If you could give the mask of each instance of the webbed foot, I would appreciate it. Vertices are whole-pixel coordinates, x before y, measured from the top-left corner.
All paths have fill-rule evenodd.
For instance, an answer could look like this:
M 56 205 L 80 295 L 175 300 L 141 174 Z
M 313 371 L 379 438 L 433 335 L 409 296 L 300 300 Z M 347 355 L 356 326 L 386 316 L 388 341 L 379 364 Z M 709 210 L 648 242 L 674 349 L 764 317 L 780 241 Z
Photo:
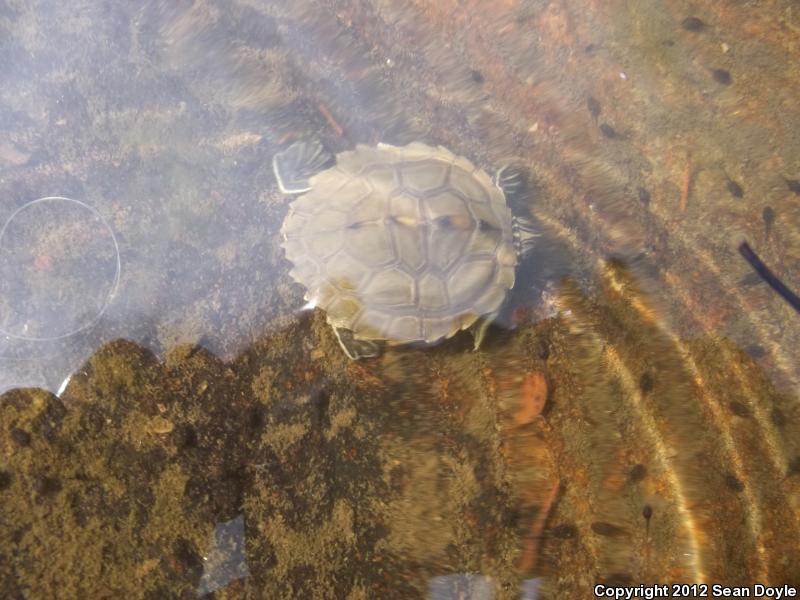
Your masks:
M 520 167 L 511 165 L 505 165 L 498 170 L 493 179 L 493 181 L 504 193 L 508 201 L 516 200 L 526 191 L 527 183 L 527 175 L 524 169 Z
M 310 177 L 336 164 L 334 156 L 324 148 L 319 141 L 300 141 L 294 143 L 286 149 L 274 155 L 272 163 L 274 173 L 281 191 L 286 194 L 299 194 L 311 190 Z

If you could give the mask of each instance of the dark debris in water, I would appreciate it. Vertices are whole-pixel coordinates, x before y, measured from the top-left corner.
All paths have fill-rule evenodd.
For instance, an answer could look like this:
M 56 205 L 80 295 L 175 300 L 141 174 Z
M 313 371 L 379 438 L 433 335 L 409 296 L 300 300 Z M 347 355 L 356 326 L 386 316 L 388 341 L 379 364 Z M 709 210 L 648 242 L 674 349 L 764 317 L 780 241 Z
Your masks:
M 682 28 L 687 31 L 698 32 L 705 28 L 705 23 L 700 19 L 696 17 L 691 16 L 685 18 L 681 23 Z
M 578 537 L 578 533 L 576 527 L 573 525 L 568 523 L 564 523 L 556 526 L 551 529 L 550 533 L 556 538 L 564 540 L 571 539 Z
M 749 409 L 742 403 L 738 401 L 731 401 L 729 404 L 729 408 L 731 413 L 739 417 L 745 418 L 750 417 L 751 414 Z
M 653 515 L 653 510 L 651 505 L 647 504 L 643 507 L 642 514 L 643 518 L 645 518 L 645 520 L 649 522 Z
M 610 125 L 606 123 L 602 123 L 599 127 L 600 131 L 606 138 L 611 139 L 618 139 L 619 136 L 616 130 Z
M 739 280 L 737 284 L 743 287 L 750 287 L 761 284 L 765 283 L 764 279 L 756 271 L 752 271 L 742 276 Z
M 606 522 L 592 522 L 591 527 L 592 531 L 598 535 L 606 537 L 617 537 L 622 535 L 626 532 L 622 527 Z
M 776 427 L 783 427 L 787 424 L 788 420 L 785 414 L 781 409 L 776 407 L 770 411 L 770 419 Z
M 776 219 L 776 214 L 774 209 L 770 206 L 766 206 L 762 211 L 762 217 L 767 233 L 769 234 Z
M 800 475 L 800 455 L 792 457 L 789 462 L 787 466 L 787 470 L 786 477 L 792 477 Z
M 762 345 L 758 344 L 750 344 L 745 347 L 745 352 L 754 359 L 758 359 L 762 358 L 767 355 L 767 351 Z
M 643 480 L 647 475 L 647 470 L 646 466 L 640 463 L 641 464 L 637 464 L 630 470 L 629 477 L 632 482 L 639 482 Z
M 731 474 L 726 474 L 724 478 L 725 485 L 734 492 L 739 493 L 743 492 L 745 488 L 744 484 L 735 475 Z
M 795 194 L 800 195 L 800 180 L 792 179 L 785 179 L 786 184 L 788 189 Z
M 601 113 L 601 105 L 593 96 L 588 95 L 586 101 L 587 108 L 591 116 L 596 120 Z
M 744 194 L 744 191 L 740 184 L 733 180 L 728 178 L 726 182 L 726 186 L 728 191 L 736 198 L 742 198 Z
M 729 71 L 719 68 L 714 68 L 711 72 L 713 79 L 717 82 L 723 85 L 728 85 L 732 83 L 732 77 Z

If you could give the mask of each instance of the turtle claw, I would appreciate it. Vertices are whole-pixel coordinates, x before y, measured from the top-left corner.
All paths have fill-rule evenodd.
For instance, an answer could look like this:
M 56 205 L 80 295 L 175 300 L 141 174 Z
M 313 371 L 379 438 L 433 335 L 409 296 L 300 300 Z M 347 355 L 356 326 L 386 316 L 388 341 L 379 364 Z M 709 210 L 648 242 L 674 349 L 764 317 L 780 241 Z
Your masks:
M 294 143 L 285 150 L 274 155 L 272 163 L 275 176 L 281 192 L 285 194 L 299 194 L 311 190 L 310 179 L 314 175 L 332 166 L 335 162 L 334 156 L 325 149 L 319 141 L 301 141 Z
M 347 356 L 352 360 L 357 360 L 360 358 L 369 358 L 378 356 L 380 353 L 380 346 L 377 342 L 369 340 L 360 340 L 355 338 L 351 330 L 336 327 L 334 332 L 340 345 Z
M 526 257 L 535 244 L 535 239 L 541 236 L 537 231 L 534 222 L 530 219 L 523 217 L 515 217 L 512 218 L 512 235 L 517 253 L 521 257 Z

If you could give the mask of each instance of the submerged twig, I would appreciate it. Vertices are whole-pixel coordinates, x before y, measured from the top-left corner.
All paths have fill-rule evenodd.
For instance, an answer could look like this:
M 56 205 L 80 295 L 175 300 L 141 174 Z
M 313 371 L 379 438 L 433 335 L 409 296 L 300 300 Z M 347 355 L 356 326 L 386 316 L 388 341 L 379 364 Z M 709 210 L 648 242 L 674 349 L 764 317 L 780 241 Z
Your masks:
M 344 135 L 344 130 L 334 117 L 332 113 L 324 103 L 320 102 L 318 104 L 318 109 L 330 126 L 337 134 L 340 138 Z
M 690 154 L 687 153 L 685 166 L 683 174 L 682 183 L 681 194 L 679 206 L 681 212 L 685 212 L 687 205 L 689 196 L 691 181 L 691 159 Z

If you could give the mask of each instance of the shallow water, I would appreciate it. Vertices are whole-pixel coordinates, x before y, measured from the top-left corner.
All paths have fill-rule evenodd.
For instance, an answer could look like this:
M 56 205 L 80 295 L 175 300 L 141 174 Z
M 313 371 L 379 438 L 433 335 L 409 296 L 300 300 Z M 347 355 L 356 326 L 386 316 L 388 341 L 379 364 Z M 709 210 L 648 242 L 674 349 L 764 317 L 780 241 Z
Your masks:
M 800 291 L 800 86 L 798 76 L 800 14 L 793 2 L 685 4 L 511 0 L 161 1 L 126 3 L 0 0 L 0 226 L 0 493 L 0 596 L 11 598 L 377 598 L 590 598 L 594 584 L 716 583 L 800 586 L 800 410 L 798 406 L 800 318 L 736 250 L 745 241 L 790 290 Z M 467 332 L 432 348 L 387 348 L 379 358 L 352 362 L 344 356 L 320 310 L 304 310 L 304 290 L 291 279 L 278 234 L 290 200 L 280 194 L 271 167 L 272 156 L 295 140 L 314 138 L 336 153 L 360 143 L 439 143 L 492 173 L 507 163 L 527 170 L 527 192 L 513 209 L 534 221 L 541 234 L 482 349 L 474 353 Z

